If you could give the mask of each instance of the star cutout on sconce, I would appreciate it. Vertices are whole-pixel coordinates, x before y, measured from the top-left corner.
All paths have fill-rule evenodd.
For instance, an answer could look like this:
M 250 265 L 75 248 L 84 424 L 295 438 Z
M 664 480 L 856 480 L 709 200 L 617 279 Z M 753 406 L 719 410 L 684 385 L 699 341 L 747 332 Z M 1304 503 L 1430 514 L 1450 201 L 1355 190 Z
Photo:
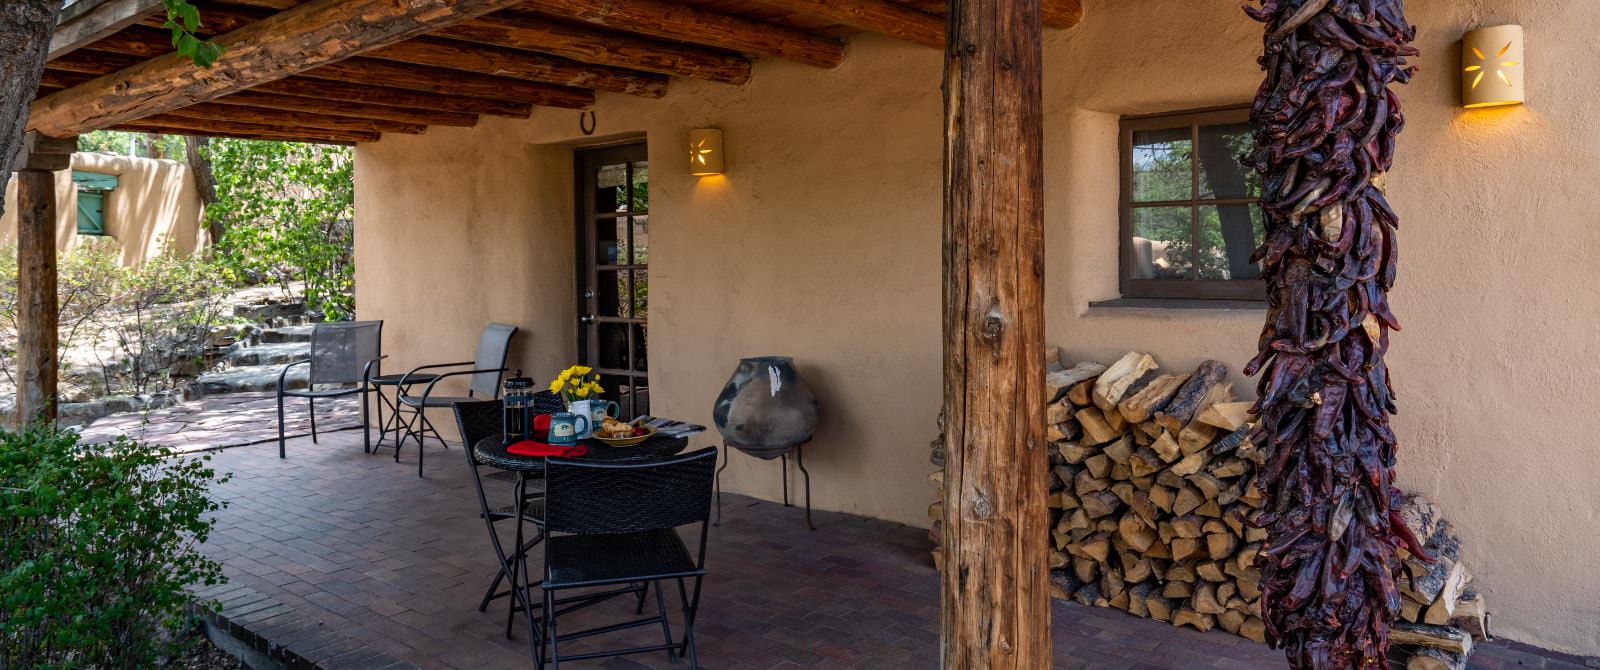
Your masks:
M 1475 47 L 1470 49 L 1478 60 L 1478 64 L 1467 66 L 1464 71 L 1477 73 L 1471 85 L 1474 90 L 1479 86 L 1492 66 L 1495 74 L 1507 87 L 1513 85 L 1506 71 L 1509 68 L 1520 66 L 1520 62 L 1512 60 L 1502 60 L 1512 47 L 1512 42 L 1507 42 L 1492 59 L 1486 56 L 1482 51 Z M 1492 61 L 1499 61 L 1497 65 L 1492 65 Z
M 708 146 L 709 141 L 706 139 L 701 139 L 691 144 L 691 158 L 699 165 L 707 165 L 707 156 L 713 152 L 713 149 Z

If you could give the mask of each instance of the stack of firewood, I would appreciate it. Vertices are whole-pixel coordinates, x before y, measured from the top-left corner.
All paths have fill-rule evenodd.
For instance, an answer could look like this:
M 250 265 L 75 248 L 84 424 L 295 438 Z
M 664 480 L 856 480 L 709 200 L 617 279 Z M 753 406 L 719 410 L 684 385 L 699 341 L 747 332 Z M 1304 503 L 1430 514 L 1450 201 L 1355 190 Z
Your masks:
M 1052 533 L 1051 577 L 1055 596 L 1204 630 L 1217 627 L 1260 641 L 1265 629 L 1258 610 L 1260 573 L 1253 564 L 1267 534 L 1246 522 L 1263 500 L 1253 481 L 1261 456 L 1246 439 L 1249 402 L 1237 402 L 1224 364 L 1209 360 L 1191 373 L 1163 373 L 1149 354 L 1130 353 L 1108 367 L 1086 362 L 1068 369 L 1058 364 L 1047 371 L 1048 415 L 1053 490 L 1048 505 L 1058 511 Z
M 1403 597 L 1401 619 L 1391 632 L 1391 659 L 1410 670 L 1464 670 L 1474 641 L 1488 640 L 1490 619 L 1484 599 L 1470 585 L 1472 576 L 1461 561 L 1461 541 L 1436 507 L 1419 495 L 1411 494 L 1400 509 L 1400 516 L 1433 559 L 1432 564 L 1401 551 L 1411 578 L 1399 581 Z
M 1069 367 L 1055 355 L 1046 375 L 1050 448 L 1052 529 L 1050 565 L 1053 596 L 1209 631 L 1215 627 L 1261 642 L 1266 633 L 1259 610 L 1260 572 L 1254 565 L 1267 533 L 1247 522 L 1264 502 L 1254 474 L 1265 458 L 1247 438 L 1250 402 L 1236 400 L 1224 363 L 1207 361 L 1188 374 L 1163 372 L 1149 354 L 1130 353 L 1109 366 L 1087 361 Z M 1433 506 L 1413 495 L 1404 516 L 1439 558 L 1430 566 L 1410 556 L 1418 580 L 1406 588 L 1405 620 L 1393 634 L 1399 666 L 1414 668 L 1461 668 L 1474 638 L 1488 634 L 1482 599 L 1465 586 L 1469 576 L 1459 564 L 1460 544 Z M 930 538 L 939 544 L 942 501 L 928 509 L 933 521 Z M 943 466 L 942 443 L 934 440 L 932 462 Z M 942 488 L 942 469 L 929 477 Z

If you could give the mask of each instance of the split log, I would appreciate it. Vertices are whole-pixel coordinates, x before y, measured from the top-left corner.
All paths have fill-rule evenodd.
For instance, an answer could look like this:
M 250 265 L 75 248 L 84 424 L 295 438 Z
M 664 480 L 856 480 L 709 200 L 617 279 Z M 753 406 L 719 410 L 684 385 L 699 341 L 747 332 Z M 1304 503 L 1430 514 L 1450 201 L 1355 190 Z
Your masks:
M 1489 615 L 1484 598 L 1475 591 L 1469 590 L 1462 595 L 1455 608 L 1454 616 L 1449 620 L 1448 624 L 1469 634 L 1477 640 L 1484 641 L 1490 640 Z
M 1102 448 L 1105 455 L 1117 463 L 1125 464 L 1130 462 L 1131 456 L 1134 450 L 1134 444 L 1132 440 L 1129 436 L 1125 435 L 1115 441 L 1107 444 Z
M 1396 622 L 1391 629 L 1389 637 L 1392 644 L 1413 645 L 1434 648 L 1470 656 L 1472 649 L 1472 636 L 1454 628 L 1443 626 L 1433 626 L 1403 622 Z
M 1150 419 L 1154 413 L 1164 408 L 1179 389 L 1188 379 L 1188 375 L 1160 375 L 1146 384 L 1136 392 L 1125 396 L 1117 405 L 1118 411 L 1131 423 L 1141 423 Z
M 1246 614 L 1233 610 L 1229 609 L 1218 615 L 1218 625 L 1229 633 L 1238 634 L 1247 617 Z
M 1230 433 L 1239 429 L 1247 424 L 1249 419 L 1249 409 L 1253 406 L 1253 402 L 1220 402 L 1210 406 L 1199 414 L 1195 420 Z
M 1068 390 L 1066 397 L 1075 405 L 1081 407 L 1090 405 L 1092 402 L 1090 395 L 1092 391 L 1094 380 L 1090 379 L 1071 386 Z
M 1131 386 L 1148 372 L 1156 368 L 1156 364 L 1152 356 L 1135 352 L 1129 352 L 1105 370 L 1096 381 L 1091 395 L 1095 405 L 1108 415 L 1115 413 L 1118 418 L 1122 416 L 1118 410 L 1118 404 Z
M 1165 462 L 1170 463 L 1178 459 L 1181 454 L 1178 442 L 1170 432 L 1162 430 L 1160 434 L 1151 445 L 1151 449 Z
M 1259 617 L 1253 616 L 1246 619 L 1237 632 L 1241 636 L 1259 643 L 1264 643 L 1266 642 L 1264 621 Z
M 1184 384 L 1180 387 L 1171 400 L 1163 409 L 1155 414 L 1154 421 L 1176 436 L 1189 423 L 1200 409 L 1213 387 L 1224 382 L 1227 375 L 1227 366 L 1219 361 L 1209 360 L 1202 363 Z
M 1104 444 L 1120 436 L 1120 432 L 1113 430 L 1107 423 L 1101 411 L 1095 407 L 1086 407 L 1076 412 L 1076 417 L 1084 432 L 1085 442 L 1092 445 Z
M 1465 670 L 1467 662 L 1467 657 L 1461 654 L 1434 648 L 1423 647 L 1417 649 L 1407 661 L 1406 670 Z
M 1167 622 L 1171 622 L 1176 608 L 1176 602 L 1158 594 L 1146 597 L 1146 607 L 1149 614 L 1149 618 L 1160 621 Z
M 1083 509 L 1090 519 L 1098 519 L 1112 514 L 1122 507 L 1121 501 L 1112 492 L 1101 490 L 1090 492 L 1079 497 Z
M 1201 613 L 1187 607 L 1181 607 L 1173 614 L 1172 623 L 1175 626 L 1187 625 L 1203 632 L 1211 630 L 1215 625 L 1215 617 L 1210 614 Z
M 1099 451 L 1091 447 L 1078 442 L 1068 441 L 1069 442 L 1059 443 L 1055 445 L 1058 452 L 1067 463 L 1072 464 L 1078 464 L 1082 463 L 1091 455 Z
M 1077 386 L 1086 382 L 1091 383 L 1107 369 L 1105 365 L 1093 362 L 1081 362 L 1070 369 L 1047 372 L 1045 384 L 1047 402 L 1053 403 L 1058 402 L 1064 398 L 1081 406 L 1087 402 L 1078 402 L 1067 397 L 1070 390 Z

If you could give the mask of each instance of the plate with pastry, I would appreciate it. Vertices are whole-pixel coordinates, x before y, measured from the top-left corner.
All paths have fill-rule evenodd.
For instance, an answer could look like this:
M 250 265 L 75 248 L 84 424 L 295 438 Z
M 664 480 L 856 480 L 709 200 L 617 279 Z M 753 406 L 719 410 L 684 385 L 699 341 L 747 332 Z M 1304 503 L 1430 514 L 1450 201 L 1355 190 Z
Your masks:
M 610 446 L 618 447 L 635 446 L 647 440 L 658 432 L 655 428 L 646 426 L 638 426 L 612 418 L 607 416 L 595 431 L 594 438 Z

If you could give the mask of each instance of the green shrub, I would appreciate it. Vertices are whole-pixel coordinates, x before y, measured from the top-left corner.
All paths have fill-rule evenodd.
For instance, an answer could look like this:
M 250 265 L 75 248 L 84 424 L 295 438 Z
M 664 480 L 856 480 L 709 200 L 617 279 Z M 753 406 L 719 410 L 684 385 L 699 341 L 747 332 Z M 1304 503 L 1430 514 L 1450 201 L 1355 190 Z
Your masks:
M 0 668 L 148 668 L 176 649 L 192 596 L 184 587 L 193 584 L 216 584 L 222 580 L 220 566 L 196 551 L 215 523 L 209 516 L 224 505 L 208 497 L 207 487 L 227 480 L 208 466 L 209 457 L 170 458 L 166 451 L 147 448 L 122 437 L 108 445 L 80 445 L 74 432 L 32 427 L 22 432 L 0 431 Z

